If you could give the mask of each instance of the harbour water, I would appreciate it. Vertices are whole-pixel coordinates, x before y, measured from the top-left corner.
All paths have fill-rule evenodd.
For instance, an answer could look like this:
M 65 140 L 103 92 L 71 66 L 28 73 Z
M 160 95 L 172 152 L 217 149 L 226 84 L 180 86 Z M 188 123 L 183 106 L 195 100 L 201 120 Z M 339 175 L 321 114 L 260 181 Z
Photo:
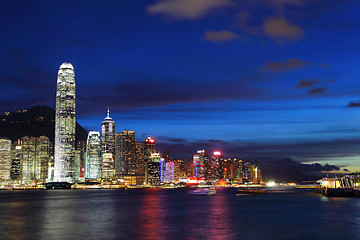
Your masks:
M 196 196 L 188 194 L 186 189 L 141 189 L 119 190 L 53 190 L 31 191 L 0 191 L 0 239 L 6 239 L 360 239 L 360 198 L 328 198 L 311 191 L 297 191 L 282 193 L 243 195 L 236 194 L 236 189 L 228 188 L 218 188 L 215 196 Z

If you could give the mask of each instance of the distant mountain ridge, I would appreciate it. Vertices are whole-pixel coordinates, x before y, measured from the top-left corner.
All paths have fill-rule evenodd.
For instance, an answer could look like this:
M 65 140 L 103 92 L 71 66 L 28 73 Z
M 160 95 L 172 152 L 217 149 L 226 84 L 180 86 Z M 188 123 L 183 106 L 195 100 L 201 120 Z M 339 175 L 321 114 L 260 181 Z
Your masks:
M 14 112 L 10 113 L 6 113 L 0 116 L 0 137 L 6 137 L 14 141 L 23 137 L 24 136 L 35 136 L 33 137 L 45 136 L 49 137 L 50 141 L 54 142 L 55 132 L 55 109 L 47 106 L 36 106 L 26 110 L 21 110 Z M 80 124 L 76 123 L 76 140 L 86 140 L 88 132 L 83 128 Z

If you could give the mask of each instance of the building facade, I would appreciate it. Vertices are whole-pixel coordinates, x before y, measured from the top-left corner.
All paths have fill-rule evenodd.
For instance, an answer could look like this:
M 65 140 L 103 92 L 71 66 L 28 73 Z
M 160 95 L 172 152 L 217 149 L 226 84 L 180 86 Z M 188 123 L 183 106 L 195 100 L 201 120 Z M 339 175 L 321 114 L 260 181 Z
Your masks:
M 90 131 L 88 135 L 86 147 L 85 168 L 85 177 L 88 179 L 96 179 L 101 177 L 101 165 L 102 161 L 101 152 L 101 146 L 100 133 L 96 131 Z
M 206 150 L 201 150 L 197 151 L 193 156 L 193 168 L 194 166 L 193 172 L 193 176 L 197 178 L 205 178 L 205 172 L 207 172 L 207 170 L 206 166 L 208 166 L 208 160 L 209 162 L 208 154 L 204 151 Z
M 112 154 L 113 158 L 115 154 L 115 123 L 110 116 L 110 112 L 108 107 L 107 116 L 101 123 L 101 150 L 102 156 L 103 158 L 105 153 Z
M 10 172 L 10 176 L 11 180 L 21 180 L 21 163 L 22 159 L 21 150 L 21 141 L 19 140 L 12 144 L 12 159 Z
M 130 131 L 125 129 L 125 130 L 120 133 L 116 133 L 116 147 L 115 170 L 116 174 L 135 175 L 136 175 L 137 172 L 136 159 L 135 133 L 134 131 Z
M 74 171 L 75 149 L 75 130 L 76 126 L 75 111 L 75 75 L 73 66 L 69 63 L 63 63 L 59 68 L 57 82 L 56 104 L 55 127 L 55 139 L 54 174 L 54 181 L 63 182 L 65 181 L 70 182 L 74 182 Z
M 6 138 L 0 138 L 0 182 L 4 182 L 10 180 L 10 174 L 11 156 L 11 140 Z

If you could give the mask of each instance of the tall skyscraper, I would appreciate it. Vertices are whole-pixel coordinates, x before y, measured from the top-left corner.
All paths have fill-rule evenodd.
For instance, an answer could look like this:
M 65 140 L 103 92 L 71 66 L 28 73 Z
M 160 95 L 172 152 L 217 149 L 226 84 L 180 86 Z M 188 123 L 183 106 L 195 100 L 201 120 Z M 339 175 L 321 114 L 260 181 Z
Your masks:
M 136 167 L 135 154 L 136 150 L 135 143 L 135 133 L 134 131 L 130 131 L 125 129 L 123 132 L 119 133 L 116 134 L 116 149 L 115 168 L 116 174 L 135 175 L 136 175 Z
M 86 158 L 85 177 L 89 179 L 96 179 L 101 177 L 101 163 L 102 161 L 101 152 L 100 133 L 96 131 L 90 131 L 88 135 L 86 149 Z
M 74 182 L 74 171 L 75 149 L 75 130 L 76 126 L 75 111 L 75 75 L 73 66 L 69 63 L 63 63 L 59 68 L 57 82 L 56 104 L 55 127 L 55 146 L 54 169 L 54 181 L 63 182 L 63 181 Z
M 35 173 L 35 179 L 40 180 L 46 180 L 48 173 L 48 165 L 50 156 L 49 153 L 50 144 L 49 143 L 49 138 L 45 136 L 41 136 L 37 138 L 36 139 L 36 152 Z
M 22 162 L 21 160 L 22 166 L 21 165 L 22 173 L 22 181 L 23 183 L 27 183 L 32 181 L 35 180 L 35 172 L 36 152 L 36 137 L 31 137 L 25 136 L 21 138 L 21 150 Z
M 8 181 L 10 178 L 10 174 L 11 156 L 11 140 L 6 138 L 0 138 L 0 182 Z
M 13 180 L 21 180 L 21 158 L 22 160 L 21 153 L 21 141 L 19 140 L 12 144 L 12 159 L 10 173 L 10 178 Z
M 20 148 L 22 160 L 21 159 L 22 178 L 22 182 L 26 183 L 35 180 L 41 180 L 45 181 L 48 176 L 48 169 L 50 157 L 50 145 L 49 138 L 45 136 L 37 137 L 39 138 L 26 136 L 21 138 L 21 146 Z
M 198 151 L 193 156 L 193 164 L 194 168 L 193 173 L 194 177 L 201 178 L 205 178 L 206 167 L 208 164 L 208 154 L 204 151 L 206 150 L 200 150 Z
M 115 151 L 115 123 L 110 116 L 110 112 L 108 107 L 107 113 L 107 117 L 101 122 L 101 144 L 102 158 L 105 153 L 111 153 L 114 157 Z
M 152 184 L 150 180 L 149 180 L 151 169 L 150 171 L 150 167 L 149 163 L 153 161 L 151 159 L 152 153 L 155 153 L 155 141 L 153 138 L 149 137 L 145 140 L 144 145 L 144 155 L 145 173 L 145 184 Z M 157 167 L 157 163 L 154 164 L 151 164 Z M 160 172 L 160 169 L 159 170 Z
M 136 142 L 135 145 L 136 150 L 135 153 L 135 157 L 136 171 L 136 175 L 140 176 L 144 176 L 145 174 L 145 164 L 144 160 L 145 156 L 144 149 L 144 143 L 142 142 Z
M 145 175 L 145 179 L 146 177 L 147 177 L 147 181 L 146 183 L 146 178 L 145 180 L 145 183 L 152 185 L 159 185 L 161 181 L 161 161 L 164 163 L 164 161 L 163 159 L 161 160 L 161 156 L 159 152 L 155 150 L 151 154 L 148 163 L 147 161 L 148 166 L 147 171 L 147 176 Z
M 223 179 L 224 177 L 224 158 L 221 152 L 216 151 L 211 156 L 210 164 L 209 170 L 210 168 L 211 175 L 208 177 L 211 179 Z

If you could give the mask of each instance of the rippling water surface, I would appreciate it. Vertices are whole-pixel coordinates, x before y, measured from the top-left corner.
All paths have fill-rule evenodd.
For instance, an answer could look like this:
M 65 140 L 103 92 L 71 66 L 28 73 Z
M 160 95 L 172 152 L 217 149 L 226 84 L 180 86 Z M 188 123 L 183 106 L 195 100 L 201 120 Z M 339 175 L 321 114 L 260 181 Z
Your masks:
M 327 198 L 310 191 L 299 191 L 287 193 L 280 193 L 256 195 L 237 195 L 235 189 L 217 189 L 216 196 L 199 196 L 189 195 L 186 189 L 144 189 L 122 190 L 57 190 L 35 191 L 0 191 L 0 239 L 360 239 L 360 198 Z

